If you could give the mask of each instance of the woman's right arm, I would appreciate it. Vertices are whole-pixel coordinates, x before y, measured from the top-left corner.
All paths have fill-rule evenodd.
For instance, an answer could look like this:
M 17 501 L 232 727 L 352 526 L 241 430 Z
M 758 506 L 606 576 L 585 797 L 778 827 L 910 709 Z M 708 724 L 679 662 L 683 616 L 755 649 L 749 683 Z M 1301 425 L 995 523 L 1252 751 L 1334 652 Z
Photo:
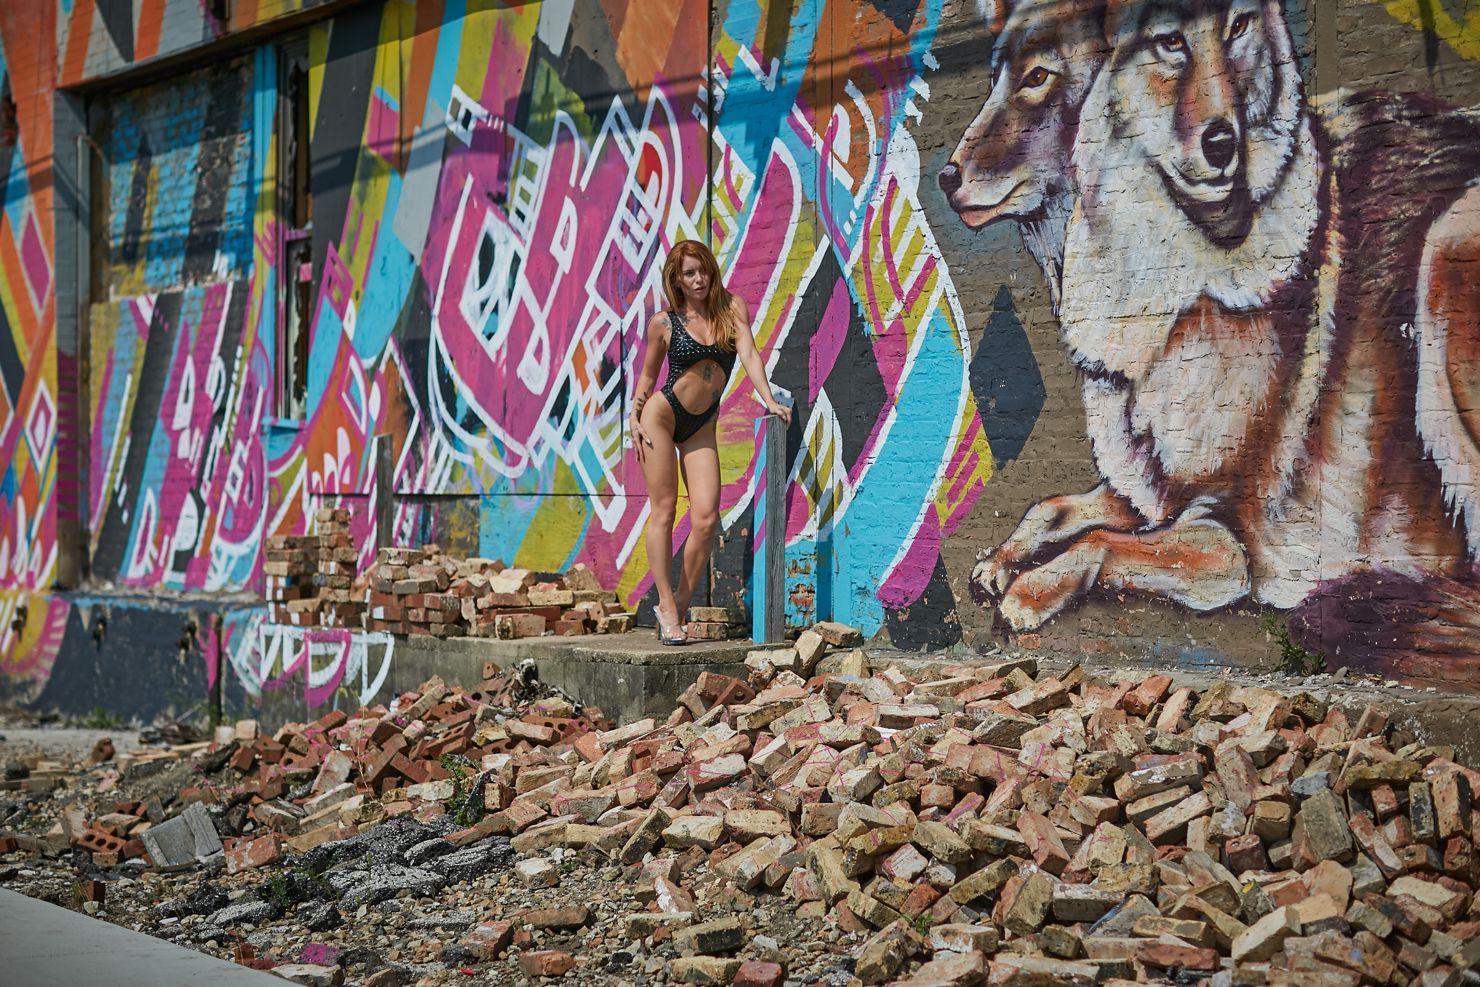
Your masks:
M 645 456 L 645 447 L 652 445 L 641 426 L 641 415 L 647 400 L 652 396 L 658 374 L 667 351 L 666 320 L 661 311 L 651 317 L 646 327 L 645 351 L 643 356 L 641 372 L 635 389 L 630 422 L 634 445 L 639 461 Z

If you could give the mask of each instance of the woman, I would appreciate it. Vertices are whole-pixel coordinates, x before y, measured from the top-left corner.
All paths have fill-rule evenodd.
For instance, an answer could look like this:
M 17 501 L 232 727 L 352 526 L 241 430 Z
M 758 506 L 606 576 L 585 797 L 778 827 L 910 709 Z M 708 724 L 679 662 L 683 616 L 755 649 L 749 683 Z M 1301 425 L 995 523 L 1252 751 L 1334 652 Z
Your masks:
M 663 287 L 670 309 L 655 314 L 646 326 L 646 351 L 635 395 L 631 423 L 634 445 L 645 475 L 650 502 L 650 515 L 646 538 L 648 561 L 658 597 L 656 610 L 660 641 L 667 646 L 687 643 L 684 619 L 697 582 L 707 563 L 718 524 L 720 483 L 715 421 L 722 396 L 737 357 L 768 411 L 790 423 L 790 410 L 776 403 L 751 332 L 749 307 L 721 284 L 719 268 L 711 251 L 699 241 L 683 240 L 670 251 L 663 268 Z M 673 530 L 680 468 L 689 499 L 690 533 L 684 547 L 680 580 L 676 593 L 670 584 Z M 670 369 L 659 400 L 649 400 L 665 355 Z

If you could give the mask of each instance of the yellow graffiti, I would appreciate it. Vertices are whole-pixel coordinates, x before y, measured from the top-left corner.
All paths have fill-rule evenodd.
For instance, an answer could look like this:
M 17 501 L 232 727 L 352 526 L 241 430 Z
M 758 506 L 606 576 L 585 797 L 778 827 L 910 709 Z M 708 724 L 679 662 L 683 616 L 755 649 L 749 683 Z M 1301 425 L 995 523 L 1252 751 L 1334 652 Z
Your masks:
M 579 483 L 571 469 L 562 462 L 555 467 L 550 495 L 541 497 L 540 505 L 528 530 L 528 534 L 517 550 L 516 565 L 540 571 L 557 571 L 567 566 L 580 538 L 584 535 L 589 509 Z
M 1446 43 L 1465 59 L 1480 61 L 1480 4 L 1468 3 L 1463 5 L 1464 21 L 1456 21 L 1445 5 L 1427 0 L 1387 0 L 1385 7 L 1393 17 L 1419 30 L 1432 30 L 1435 36 Z
M 47 636 L 57 639 L 57 617 L 52 614 L 54 598 L 23 591 L 0 589 L 0 676 L 11 679 L 29 677 L 37 682 L 37 690 L 48 679 L 54 653 L 47 653 Z M 60 610 L 60 618 L 65 620 L 66 608 L 64 604 Z M 54 649 L 55 639 L 49 643 Z

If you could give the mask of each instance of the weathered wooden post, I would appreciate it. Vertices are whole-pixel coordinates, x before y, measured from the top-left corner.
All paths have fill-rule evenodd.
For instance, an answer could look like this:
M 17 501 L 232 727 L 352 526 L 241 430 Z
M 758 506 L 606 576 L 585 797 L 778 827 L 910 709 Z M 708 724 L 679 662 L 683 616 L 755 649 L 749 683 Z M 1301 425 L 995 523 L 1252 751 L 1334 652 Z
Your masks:
M 381 433 L 375 436 L 376 448 L 375 473 L 376 478 L 375 505 L 375 536 L 377 549 L 394 546 L 392 527 L 394 520 L 394 471 L 392 434 Z
M 752 639 L 757 643 L 775 643 L 783 640 L 785 619 L 784 593 L 785 587 L 785 496 L 787 477 L 785 458 L 787 428 L 783 420 L 776 415 L 764 415 L 755 421 L 755 439 L 757 450 L 757 471 L 754 510 L 753 562 L 751 586 Z

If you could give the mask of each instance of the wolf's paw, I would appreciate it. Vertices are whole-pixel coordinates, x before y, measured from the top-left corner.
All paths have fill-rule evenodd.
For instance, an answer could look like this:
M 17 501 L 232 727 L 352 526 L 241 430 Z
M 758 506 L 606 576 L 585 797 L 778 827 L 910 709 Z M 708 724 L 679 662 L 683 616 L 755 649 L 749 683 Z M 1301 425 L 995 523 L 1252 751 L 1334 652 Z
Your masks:
M 1013 630 L 1021 632 L 1035 630 L 1058 613 L 1093 584 L 1098 574 L 1103 555 L 1095 548 L 1081 543 L 1041 566 L 1025 571 L 1012 581 L 998 605 L 998 612 Z
M 1000 616 L 1013 631 L 1019 633 L 1037 630 L 1051 615 L 1040 612 L 1030 601 L 1009 594 L 998 605 L 997 611 Z
M 973 598 L 981 605 L 985 605 L 1001 598 L 1012 580 L 1013 571 L 1009 563 L 998 554 L 985 552 L 979 555 L 978 561 L 972 571 L 969 582 Z

